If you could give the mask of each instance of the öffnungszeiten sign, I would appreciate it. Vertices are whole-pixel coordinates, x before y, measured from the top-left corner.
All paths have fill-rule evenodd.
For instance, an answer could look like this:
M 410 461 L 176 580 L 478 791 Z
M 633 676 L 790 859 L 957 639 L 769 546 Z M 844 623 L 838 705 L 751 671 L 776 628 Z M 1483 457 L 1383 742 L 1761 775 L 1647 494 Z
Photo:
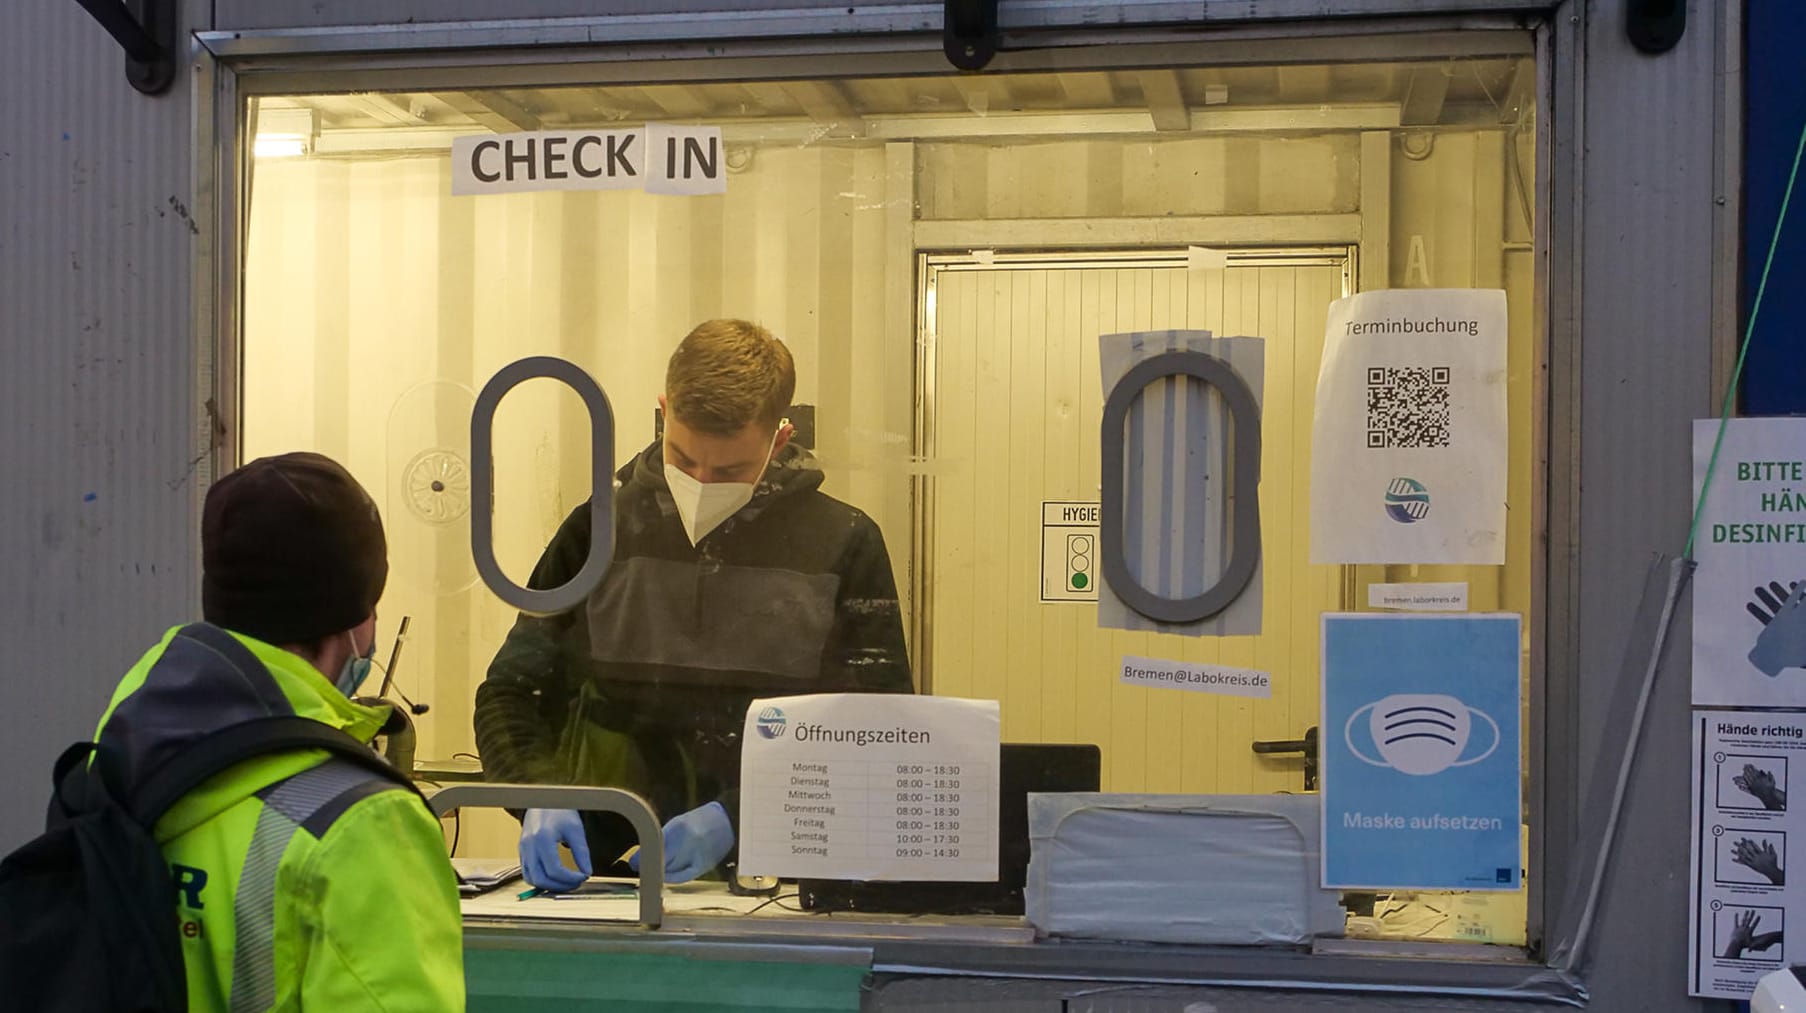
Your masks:
M 748 709 L 743 739 L 739 868 L 747 874 L 799 878 L 994 882 L 998 873 L 998 812 L 999 708 L 997 702 L 886 694 L 819 694 L 757 700 Z

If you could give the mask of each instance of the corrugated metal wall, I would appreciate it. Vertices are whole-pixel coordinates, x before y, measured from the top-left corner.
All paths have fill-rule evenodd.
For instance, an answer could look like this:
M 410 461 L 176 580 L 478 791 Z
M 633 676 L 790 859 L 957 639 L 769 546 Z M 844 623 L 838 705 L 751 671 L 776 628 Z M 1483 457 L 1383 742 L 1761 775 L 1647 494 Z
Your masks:
M 0 606 L 5 636 L 0 688 L 0 851 L 9 850 L 41 827 L 51 764 L 61 746 L 90 733 L 112 687 L 144 647 L 196 608 L 198 559 L 194 530 L 196 401 L 190 320 L 190 263 L 197 232 L 190 218 L 190 109 L 183 72 L 173 93 L 156 99 L 142 97 L 125 82 L 121 51 L 75 3 L 62 0 L 12 0 L 0 5 L 0 321 Z
M 1686 35 L 1672 52 L 1652 59 L 1633 50 L 1624 34 L 1624 1 L 1590 4 L 1585 40 L 1584 133 L 1587 156 L 1582 198 L 1584 302 L 1577 332 L 1558 336 L 1563 345 L 1578 344 L 1581 365 L 1578 692 L 1581 785 L 1585 785 L 1612 740 L 1614 684 L 1651 553 L 1681 551 L 1691 510 L 1690 420 L 1716 414 L 1712 387 L 1716 184 L 1714 178 L 1719 100 L 1713 88 L 1722 42 L 1717 4 L 1694 4 Z M 1694 1009 L 1705 1005 L 1687 998 L 1689 672 L 1690 624 L 1682 619 L 1668 648 L 1672 660 L 1656 690 L 1617 840 L 1629 861 L 1610 865 L 1590 987 L 1604 1009 Z M 1604 800 L 1581 799 L 1582 812 Z

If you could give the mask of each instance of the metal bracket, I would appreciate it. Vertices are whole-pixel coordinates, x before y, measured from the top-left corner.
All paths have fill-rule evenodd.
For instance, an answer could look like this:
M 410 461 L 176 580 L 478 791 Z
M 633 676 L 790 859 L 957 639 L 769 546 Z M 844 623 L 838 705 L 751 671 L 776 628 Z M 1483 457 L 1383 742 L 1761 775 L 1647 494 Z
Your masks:
M 662 831 L 649 803 L 635 793 L 613 788 L 481 783 L 452 785 L 433 794 L 428 801 L 433 814 L 439 818 L 459 809 L 469 807 L 523 809 L 535 808 L 617 813 L 625 817 L 636 831 L 640 850 L 640 923 L 651 930 L 661 926 L 664 858 Z
M 1626 7 L 1626 29 L 1629 40 L 1636 49 L 1648 55 L 1660 55 L 1674 48 L 1686 32 L 1687 0 L 1631 0 Z
M 178 0 L 76 0 L 119 44 L 126 52 L 126 76 L 132 86 L 145 95 L 161 95 L 170 88 L 175 77 L 178 10 Z
M 945 54 L 955 68 L 966 71 L 982 70 L 996 54 L 998 47 L 998 0 L 944 0 L 944 15 L 943 34 Z

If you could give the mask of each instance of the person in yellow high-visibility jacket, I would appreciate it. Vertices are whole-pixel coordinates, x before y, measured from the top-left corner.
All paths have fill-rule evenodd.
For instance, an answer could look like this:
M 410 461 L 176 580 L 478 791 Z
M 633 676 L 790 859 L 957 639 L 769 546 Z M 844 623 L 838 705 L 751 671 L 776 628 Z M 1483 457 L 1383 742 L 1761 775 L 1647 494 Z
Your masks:
M 457 887 L 438 822 L 415 795 L 396 783 L 319 750 L 269 754 L 237 765 L 184 796 L 158 822 L 154 831 L 175 881 L 190 1010 L 460 1011 L 466 1006 Z M 98 741 L 122 756 L 128 781 L 209 733 L 260 717 L 309 717 L 368 743 L 388 717 L 388 708 L 356 704 L 350 698 L 369 671 L 375 640 L 374 608 L 387 576 L 386 543 L 374 503 L 343 467 L 315 453 L 254 460 L 210 488 L 203 512 L 203 613 L 210 628 L 172 630 L 125 675 L 99 727 Z

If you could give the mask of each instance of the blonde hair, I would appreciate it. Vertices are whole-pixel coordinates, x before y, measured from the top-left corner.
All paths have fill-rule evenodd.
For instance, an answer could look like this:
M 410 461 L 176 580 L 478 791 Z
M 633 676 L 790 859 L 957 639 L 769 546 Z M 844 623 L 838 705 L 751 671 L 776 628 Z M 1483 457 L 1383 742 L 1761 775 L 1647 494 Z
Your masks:
M 788 349 L 765 328 L 741 319 L 716 319 L 699 324 L 683 339 L 669 360 L 665 385 L 668 412 L 687 426 L 712 435 L 725 436 L 739 433 L 747 424 L 776 427 L 789 407 L 796 385 L 794 362 Z

